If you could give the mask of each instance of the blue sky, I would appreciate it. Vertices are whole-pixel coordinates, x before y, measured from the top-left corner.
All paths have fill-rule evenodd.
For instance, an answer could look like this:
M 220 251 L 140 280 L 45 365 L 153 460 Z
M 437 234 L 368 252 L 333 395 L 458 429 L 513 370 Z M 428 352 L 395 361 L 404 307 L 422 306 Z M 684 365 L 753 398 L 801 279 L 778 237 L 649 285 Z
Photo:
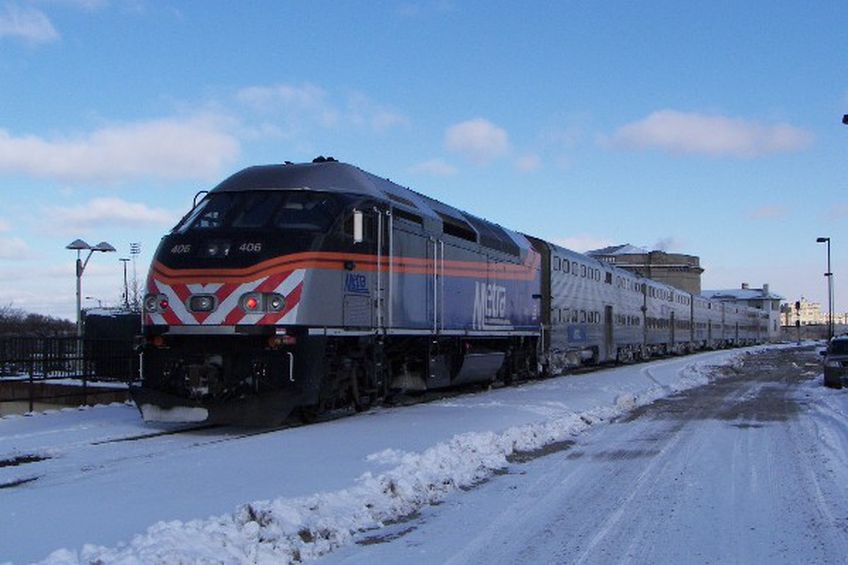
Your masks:
M 142 244 L 136 267 L 142 279 L 160 237 L 188 209 L 195 194 L 245 166 L 330 155 L 507 226 L 582 250 L 620 242 L 701 256 L 704 289 L 766 284 L 792 301 L 802 296 L 826 304 L 825 249 L 815 237 L 832 236 L 837 310 L 847 310 L 848 289 L 841 272 L 848 256 L 845 226 L 848 215 L 848 128 L 839 122 L 848 109 L 847 37 L 843 2 L 532 2 L 394 1 L 352 2 L 76 0 L 0 0 L 0 304 L 72 318 L 74 310 L 74 254 L 63 247 L 75 238 L 113 243 L 120 253 L 94 255 L 82 281 L 86 305 L 118 302 L 122 287 L 121 257 L 128 257 L 130 241 Z

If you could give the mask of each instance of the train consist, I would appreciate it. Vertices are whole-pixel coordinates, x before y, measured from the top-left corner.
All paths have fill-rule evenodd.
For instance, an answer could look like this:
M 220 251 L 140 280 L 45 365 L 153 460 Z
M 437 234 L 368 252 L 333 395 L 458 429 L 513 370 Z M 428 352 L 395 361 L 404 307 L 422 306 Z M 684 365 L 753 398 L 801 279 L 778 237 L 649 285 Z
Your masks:
M 503 382 L 557 374 L 582 365 L 631 360 L 692 350 L 756 343 L 767 336 L 767 316 L 760 310 L 707 300 L 542 240 L 510 230 L 333 159 L 318 159 L 312 163 L 254 166 L 234 174 L 209 191 L 162 241 L 150 268 L 145 299 L 141 384 L 130 391 L 144 418 L 150 421 L 277 423 L 296 411 L 306 419 L 342 405 L 364 408 L 387 397 L 475 383 Z

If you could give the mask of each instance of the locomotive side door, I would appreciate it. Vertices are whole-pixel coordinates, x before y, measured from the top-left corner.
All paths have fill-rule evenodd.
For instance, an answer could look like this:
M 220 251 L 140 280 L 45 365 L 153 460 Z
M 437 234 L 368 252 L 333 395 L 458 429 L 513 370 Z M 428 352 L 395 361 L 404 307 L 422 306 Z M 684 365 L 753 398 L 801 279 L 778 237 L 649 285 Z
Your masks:
M 429 298 L 432 292 L 430 285 L 431 270 L 430 261 L 425 259 L 430 252 L 430 239 L 424 234 L 423 220 L 420 216 L 395 208 L 390 218 L 388 257 L 388 277 L 386 289 L 387 299 L 387 326 L 395 329 L 414 330 L 424 330 L 432 327 L 432 319 L 429 307 Z

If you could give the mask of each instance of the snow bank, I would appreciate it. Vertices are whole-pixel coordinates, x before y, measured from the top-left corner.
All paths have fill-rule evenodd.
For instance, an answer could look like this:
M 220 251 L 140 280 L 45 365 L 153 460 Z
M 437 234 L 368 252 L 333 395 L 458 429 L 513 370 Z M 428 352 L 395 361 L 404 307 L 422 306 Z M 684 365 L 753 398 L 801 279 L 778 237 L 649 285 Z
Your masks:
M 643 371 L 649 383 L 641 393 L 628 392 L 619 394 L 612 403 L 537 423 L 512 427 L 500 432 L 473 432 L 461 434 L 416 454 L 390 449 L 369 455 L 369 460 L 394 466 L 391 470 L 375 475 L 365 472 L 351 488 L 303 497 L 257 501 L 242 505 L 234 513 L 201 520 L 160 522 L 129 542 L 112 548 L 86 544 L 80 551 L 64 549 L 53 552 L 44 562 L 51 564 L 101 563 L 230 562 L 280 563 L 316 558 L 352 541 L 354 534 L 403 520 L 427 505 L 438 503 L 457 490 L 470 488 L 488 480 L 508 467 L 510 455 L 538 451 L 550 444 L 567 441 L 593 425 L 610 420 L 662 397 L 709 382 L 714 373 L 714 367 L 693 362 L 665 383 L 652 376 L 648 365 Z M 739 357 L 733 356 L 728 361 L 738 362 Z

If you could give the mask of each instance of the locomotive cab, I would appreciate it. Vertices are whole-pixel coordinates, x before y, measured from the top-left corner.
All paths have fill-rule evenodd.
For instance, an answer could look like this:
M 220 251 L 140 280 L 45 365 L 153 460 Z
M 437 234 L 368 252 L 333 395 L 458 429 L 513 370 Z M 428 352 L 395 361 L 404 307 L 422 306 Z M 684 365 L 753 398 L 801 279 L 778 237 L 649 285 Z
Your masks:
M 157 250 L 145 300 L 143 387 L 134 389 L 133 396 L 147 421 L 230 421 L 276 423 L 283 418 L 291 406 L 314 403 L 324 355 L 322 340 L 308 337 L 306 329 L 296 323 L 303 290 L 303 274 L 311 254 L 329 251 L 347 253 L 353 245 L 354 208 L 366 205 L 360 196 L 306 190 L 246 190 L 210 193 L 165 236 Z M 166 275 L 179 272 L 179 282 Z

